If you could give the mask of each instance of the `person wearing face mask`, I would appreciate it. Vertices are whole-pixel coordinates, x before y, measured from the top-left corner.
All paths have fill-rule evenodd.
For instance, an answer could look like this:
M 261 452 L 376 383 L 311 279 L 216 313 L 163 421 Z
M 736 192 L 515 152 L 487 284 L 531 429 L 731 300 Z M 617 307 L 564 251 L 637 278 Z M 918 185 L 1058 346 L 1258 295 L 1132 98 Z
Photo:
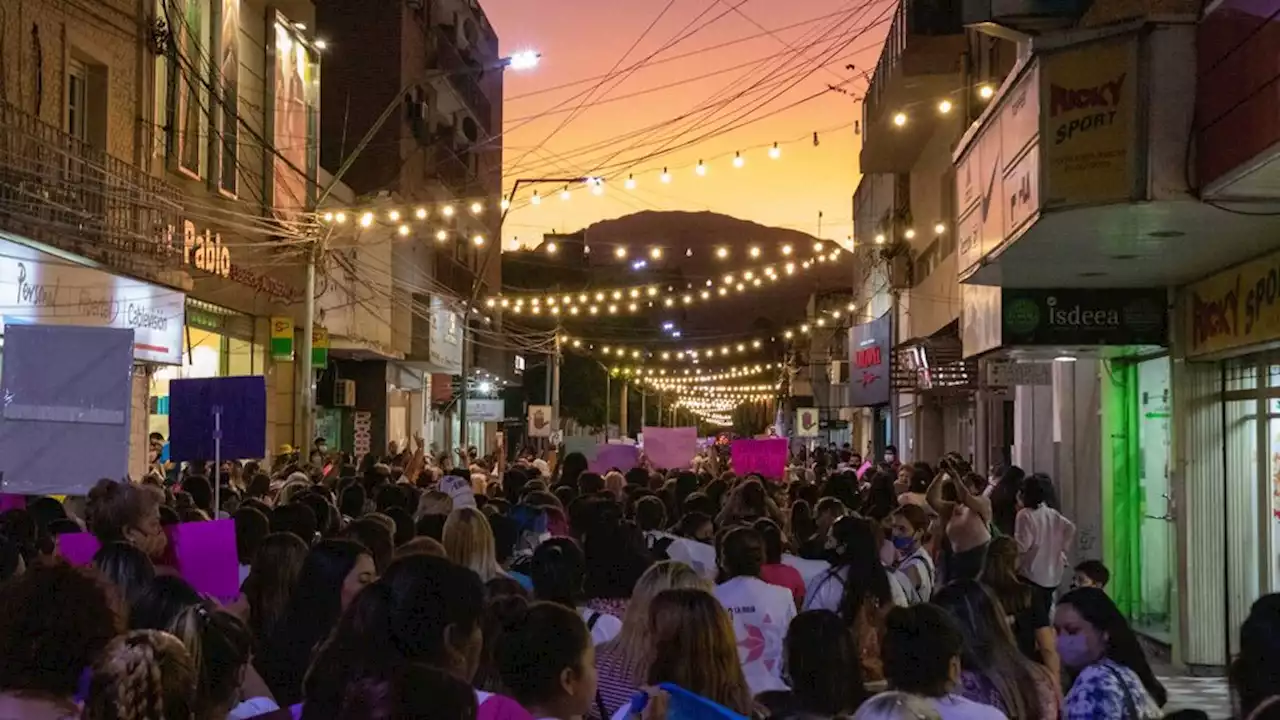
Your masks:
M 883 455 L 883 463 L 895 472 L 900 466 L 897 449 L 895 445 L 886 445 Z
M 154 561 L 163 561 L 168 542 L 160 517 L 161 494 L 146 487 L 127 482 L 118 482 L 108 479 L 101 479 L 88 493 L 86 505 L 86 518 L 89 531 L 103 544 L 114 542 L 126 542 L 139 548 Z
M 927 602 L 932 593 L 935 576 L 934 562 L 923 542 L 929 522 L 928 516 L 919 505 L 903 505 L 892 514 L 891 539 L 898 559 L 894 567 L 893 579 L 900 585 L 909 604 Z
M 1150 720 L 1163 717 L 1161 708 L 1167 699 L 1166 690 L 1156 678 L 1132 630 L 1116 606 L 1104 592 L 1095 588 L 1081 588 L 1068 592 L 1059 602 L 1053 619 L 1057 635 L 1057 651 L 1072 680 L 1064 705 L 1063 720 L 1081 720 L 1099 718 L 1123 718 L 1127 720 Z
M 1000 709 L 964 698 L 954 691 L 961 685 L 963 636 L 954 619 L 939 607 L 927 603 L 906 608 L 893 608 L 886 618 L 886 629 L 882 649 L 885 676 L 891 689 L 912 695 L 930 703 L 942 720 L 1009 720 Z M 1094 719 L 1120 717 L 1112 715 L 1094 715 Z

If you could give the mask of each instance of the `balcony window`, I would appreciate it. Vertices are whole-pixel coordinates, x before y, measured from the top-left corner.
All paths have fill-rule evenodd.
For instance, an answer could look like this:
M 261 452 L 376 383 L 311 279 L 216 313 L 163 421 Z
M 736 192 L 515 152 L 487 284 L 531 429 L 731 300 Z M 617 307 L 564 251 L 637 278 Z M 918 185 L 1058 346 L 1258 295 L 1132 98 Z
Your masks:
M 218 74 L 221 90 L 221 111 L 218 115 L 218 127 L 221 152 L 219 167 L 219 190 L 234 196 L 237 192 L 238 154 L 238 111 L 240 56 L 239 48 L 240 0 L 222 0 L 220 24 L 219 70 Z
M 80 141 L 87 142 L 88 138 L 88 72 L 84 63 L 74 59 L 70 61 L 66 81 L 67 96 L 66 103 L 66 126 L 68 134 Z
M 273 81 L 274 117 L 271 138 L 276 150 L 273 160 L 273 206 L 285 217 L 291 217 L 307 208 L 316 175 L 318 148 L 319 58 L 306 40 L 283 15 L 277 15 L 275 26 L 275 45 L 273 55 Z
M 211 7 L 209 0 L 170 0 L 167 13 L 172 34 L 176 41 L 177 59 L 176 66 L 178 101 L 176 124 L 178 169 L 184 173 L 199 178 L 207 177 L 209 157 L 206 139 L 209 131 L 209 118 L 210 52 L 212 45 Z

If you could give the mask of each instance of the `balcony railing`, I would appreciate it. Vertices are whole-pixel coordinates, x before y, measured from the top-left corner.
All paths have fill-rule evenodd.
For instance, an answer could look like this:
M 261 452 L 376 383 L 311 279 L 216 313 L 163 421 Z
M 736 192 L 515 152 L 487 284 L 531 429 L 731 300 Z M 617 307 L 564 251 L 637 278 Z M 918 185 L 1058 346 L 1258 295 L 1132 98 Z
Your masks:
M 436 42 L 437 70 L 446 74 L 448 81 L 473 113 L 481 127 L 488 133 L 492 133 L 492 104 L 480 85 L 477 75 L 484 70 L 463 58 L 456 45 L 456 39 L 451 28 L 447 26 L 436 26 L 434 30 Z
M 959 0 L 902 0 L 898 4 L 868 89 L 868 102 L 871 107 L 879 106 L 893 73 L 902 65 L 912 36 L 922 36 L 927 37 L 963 34 Z
M 72 136 L 9 103 L 0 101 L 0 227 L 38 241 L 134 272 L 157 271 L 177 266 L 180 259 L 168 239 L 168 229 L 180 227 L 181 209 L 177 188 Z

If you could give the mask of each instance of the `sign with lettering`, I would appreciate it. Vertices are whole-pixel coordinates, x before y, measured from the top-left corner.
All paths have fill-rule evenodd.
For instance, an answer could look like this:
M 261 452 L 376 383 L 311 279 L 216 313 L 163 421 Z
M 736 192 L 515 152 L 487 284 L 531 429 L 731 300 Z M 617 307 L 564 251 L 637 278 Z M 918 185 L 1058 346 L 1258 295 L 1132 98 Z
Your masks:
M 1165 289 L 1017 289 L 1003 288 L 1002 293 L 1002 341 L 1005 346 L 1024 345 L 1075 346 L 1086 345 L 1165 345 L 1168 341 L 1168 315 Z
M 1135 188 L 1136 140 L 1135 136 L 1136 90 L 1139 83 L 1136 58 L 1136 45 L 1130 38 L 1085 44 L 1043 56 L 1041 93 L 1044 182 L 1043 195 L 1045 208 L 1113 202 L 1131 199 Z
M 293 319 L 288 317 L 271 317 L 271 336 L 270 345 L 273 360 L 285 362 L 293 361 L 294 353 L 294 342 L 295 328 Z
M 198 232 L 193 222 L 188 220 L 183 223 L 183 262 L 200 270 L 226 278 L 230 278 L 232 265 L 230 251 L 222 242 L 221 235 L 206 229 L 202 234 Z
M 312 340 L 312 363 L 315 368 L 322 369 L 326 367 L 328 363 L 330 344 L 330 335 L 327 328 L 317 325 L 313 325 Z
M 16 242 L 0 239 L 0 298 L 0 317 L 5 325 L 25 324 L 73 325 L 134 330 L 134 358 L 139 361 L 169 364 L 182 364 L 185 295 L 181 292 L 133 279 L 116 276 L 93 267 L 79 264 Z
M 850 406 L 861 407 L 887 404 L 890 399 L 891 313 L 886 313 L 878 319 L 850 328 L 849 344 L 851 355 L 851 368 L 849 386 Z
M 1188 357 L 1207 355 L 1255 344 L 1280 340 L 1280 253 L 1273 253 L 1222 272 L 1187 287 L 1184 293 L 1182 326 L 1188 340 Z
M 1030 386 L 1047 386 L 1052 384 L 1052 363 L 1046 362 L 1030 362 L 1007 360 L 989 360 L 985 365 L 987 372 L 987 385 L 993 387 Z

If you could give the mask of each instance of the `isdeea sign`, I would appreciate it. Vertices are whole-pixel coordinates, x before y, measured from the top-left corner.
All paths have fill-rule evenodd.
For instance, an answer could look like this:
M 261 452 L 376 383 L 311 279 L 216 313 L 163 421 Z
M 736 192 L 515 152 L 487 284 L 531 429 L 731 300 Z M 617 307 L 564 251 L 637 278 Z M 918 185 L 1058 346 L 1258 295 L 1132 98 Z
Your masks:
M 1166 293 L 1161 289 L 1007 289 L 1002 290 L 1002 341 L 1005 346 L 1022 345 L 1077 346 L 1086 345 L 1166 345 L 1168 336 L 1168 315 Z
M 1280 253 L 1274 253 L 1217 274 L 1186 288 L 1182 305 L 1182 324 L 1188 339 L 1188 356 L 1202 356 L 1280 340 Z

